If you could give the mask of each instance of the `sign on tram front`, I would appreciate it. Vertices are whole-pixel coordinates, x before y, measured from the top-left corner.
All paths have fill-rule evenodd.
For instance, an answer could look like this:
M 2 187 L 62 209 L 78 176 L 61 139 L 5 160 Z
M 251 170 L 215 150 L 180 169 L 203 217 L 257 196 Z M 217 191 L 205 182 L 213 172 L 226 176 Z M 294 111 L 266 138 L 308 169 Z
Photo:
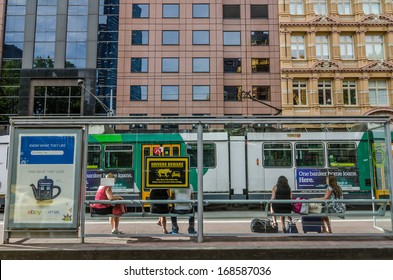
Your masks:
M 146 187 L 151 188 L 189 188 L 189 157 L 147 157 L 146 160 L 147 164 L 146 169 Z

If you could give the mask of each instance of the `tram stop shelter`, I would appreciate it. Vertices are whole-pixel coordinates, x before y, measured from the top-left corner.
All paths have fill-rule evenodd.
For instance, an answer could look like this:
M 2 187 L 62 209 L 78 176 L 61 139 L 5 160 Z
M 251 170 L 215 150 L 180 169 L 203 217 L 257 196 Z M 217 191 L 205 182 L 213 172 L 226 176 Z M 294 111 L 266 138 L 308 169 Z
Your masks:
M 204 227 L 204 208 L 215 205 L 265 205 L 269 203 L 271 191 L 279 175 L 287 176 L 295 196 L 318 198 L 324 193 L 324 178 L 328 173 L 337 174 L 342 180 L 347 203 L 357 205 L 367 202 L 372 209 L 384 200 L 386 205 L 392 205 L 392 190 L 393 175 L 391 127 L 391 117 L 379 116 L 349 117 L 281 117 L 276 116 L 244 117 L 105 117 L 19 117 L 11 118 L 8 180 L 4 221 L 3 243 L 9 243 L 12 238 L 85 238 L 85 201 L 94 198 L 94 192 L 101 179 L 109 172 L 116 172 L 120 183 L 112 188 L 127 199 L 145 204 L 149 197 L 149 189 L 156 188 L 191 187 L 198 194 L 194 201 L 197 206 L 197 240 L 202 243 L 205 236 L 235 234 L 222 230 L 216 233 Z M 382 225 L 377 225 L 377 217 L 373 216 L 373 226 L 381 230 L 377 234 L 392 236 L 393 214 L 390 206 L 390 218 L 382 220 Z M 185 168 L 161 168 L 156 170 L 149 163 L 170 165 L 184 164 Z M 158 156 L 164 159 L 156 163 Z M 134 157 L 124 157 L 128 153 Z M 121 165 L 121 161 L 128 163 Z

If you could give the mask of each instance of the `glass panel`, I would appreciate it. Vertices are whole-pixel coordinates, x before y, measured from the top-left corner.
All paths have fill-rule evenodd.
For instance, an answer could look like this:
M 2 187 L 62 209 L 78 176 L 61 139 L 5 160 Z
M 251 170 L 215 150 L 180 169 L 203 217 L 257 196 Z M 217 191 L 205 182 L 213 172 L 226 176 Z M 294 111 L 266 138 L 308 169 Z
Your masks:
M 165 45 L 178 45 L 179 43 L 179 31 L 162 31 L 162 44 Z
M 254 46 L 258 46 L 269 45 L 269 32 L 267 31 L 252 31 L 251 34 L 251 45 Z
M 242 87 L 240 86 L 224 86 L 224 101 L 241 101 L 242 99 L 241 94 L 242 96 Z
M 179 72 L 179 59 L 177 58 L 162 58 L 162 72 Z
M 209 45 L 210 43 L 210 31 L 193 31 L 193 44 L 196 45 Z
M 210 59 L 208 58 L 193 58 L 193 63 L 192 68 L 193 66 L 193 72 L 209 72 L 210 70 Z
M 149 18 L 149 4 L 133 4 L 132 9 L 132 17 L 135 18 Z
M 224 58 L 224 73 L 241 73 L 242 68 L 241 67 L 241 58 Z
M 165 101 L 169 101 L 178 100 L 179 88 L 178 86 L 162 86 L 162 100 Z
M 225 31 L 223 32 L 224 40 L 224 45 L 239 45 L 241 44 L 240 35 L 240 31 Z
M 263 152 L 264 166 L 267 167 L 291 167 L 292 165 L 292 153 L 291 144 L 287 143 L 267 143 L 263 144 Z
M 133 146 L 131 145 L 106 145 L 104 151 L 105 149 L 105 168 L 132 168 L 133 164 Z
M 209 18 L 209 4 L 193 4 L 193 17 L 196 18 Z
M 148 98 L 148 87 L 147 85 L 143 85 L 139 86 L 135 85 L 134 86 L 130 86 L 130 100 L 133 101 L 146 101 Z
M 143 30 L 133 30 L 132 33 L 132 45 L 148 45 L 149 43 L 149 31 Z
M 193 86 L 193 100 L 209 100 L 210 98 L 210 86 Z
M 203 144 L 203 167 L 206 168 L 214 168 L 216 165 L 216 148 L 215 144 Z M 187 154 L 190 158 L 190 167 L 195 168 L 197 167 L 197 144 L 191 143 L 187 143 Z
M 178 18 L 179 16 L 179 4 L 163 4 L 162 6 L 163 18 Z
M 352 167 L 356 166 L 357 159 L 356 154 L 357 152 L 355 143 L 333 143 L 331 142 L 327 144 L 327 150 L 329 166 L 336 167 L 340 166 L 341 167 Z
M 296 165 L 298 167 L 323 167 L 325 161 L 323 144 L 321 143 L 313 143 L 301 144 L 297 143 L 296 145 L 295 143 Z
M 97 145 L 88 145 L 87 165 L 87 168 L 90 169 L 97 169 L 101 167 L 101 146 Z

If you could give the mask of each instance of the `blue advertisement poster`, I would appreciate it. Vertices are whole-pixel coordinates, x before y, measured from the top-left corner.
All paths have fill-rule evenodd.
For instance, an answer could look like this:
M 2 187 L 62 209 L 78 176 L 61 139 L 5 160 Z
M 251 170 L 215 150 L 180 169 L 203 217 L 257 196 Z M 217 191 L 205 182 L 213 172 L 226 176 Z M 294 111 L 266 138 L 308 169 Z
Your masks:
M 134 170 L 111 170 L 110 173 L 114 174 L 115 179 L 115 184 L 112 188 L 114 192 L 126 192 L 134 189 Z M 98 187 L 100 186 L 101 178 L 105 178 L 105 176 L 109 173 L 108 171 L 92 170 L 88 170 L 86 177 L 86 191 L 97 191 Z
M 297 186 L 296 187 L 297 190 L 313 190 L 326 189 L 326 176 L 332 174 L 336 176 L 338 184 L 344 191 L 355 190 L 360 190 L 358 169 L 354 168 L 349 168 L 347 169 L 296 169 L 295 177 Z
M 13 144 L 16 159 L 13 165 L 14 172 L 12 176 L 14 181 L 11 193 L 11 203 L 14 208 L 11 212 L 12 213 L 11 222 L 15 228 L 20 227 L 40 228 L 45 227 L 64 228 L 73 228 L 77 226 L 78 197 L 80 185 L 81 163 L 81 147 L 80 143 L 81 137 L 80 131 L 70 129 L 64 130 L 57 129 L 49 132 L 40 132 L 39 130 L 29 133 L 25 131 L 17 133 Z

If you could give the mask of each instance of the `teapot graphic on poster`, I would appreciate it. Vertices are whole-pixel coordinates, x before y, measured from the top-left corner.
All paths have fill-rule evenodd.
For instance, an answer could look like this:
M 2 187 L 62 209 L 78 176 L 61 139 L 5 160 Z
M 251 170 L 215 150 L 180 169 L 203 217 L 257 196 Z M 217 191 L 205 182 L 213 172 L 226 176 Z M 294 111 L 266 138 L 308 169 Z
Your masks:
M 51 202 L 51 200 L 57 197 L 58 197 L 61 192 L 61 188 L 58 186 L 54 185 L 54 181 L 51 179 L 47 178 L 45 175 L 43 179 L 39 179 L 37 183 L 37 187 L 33 184 L 29 184 L 32 189 L 34 196 L 38 203 L 39 202 Z M 57 191 L 54 195 L 54 189 L 58 190 Z

